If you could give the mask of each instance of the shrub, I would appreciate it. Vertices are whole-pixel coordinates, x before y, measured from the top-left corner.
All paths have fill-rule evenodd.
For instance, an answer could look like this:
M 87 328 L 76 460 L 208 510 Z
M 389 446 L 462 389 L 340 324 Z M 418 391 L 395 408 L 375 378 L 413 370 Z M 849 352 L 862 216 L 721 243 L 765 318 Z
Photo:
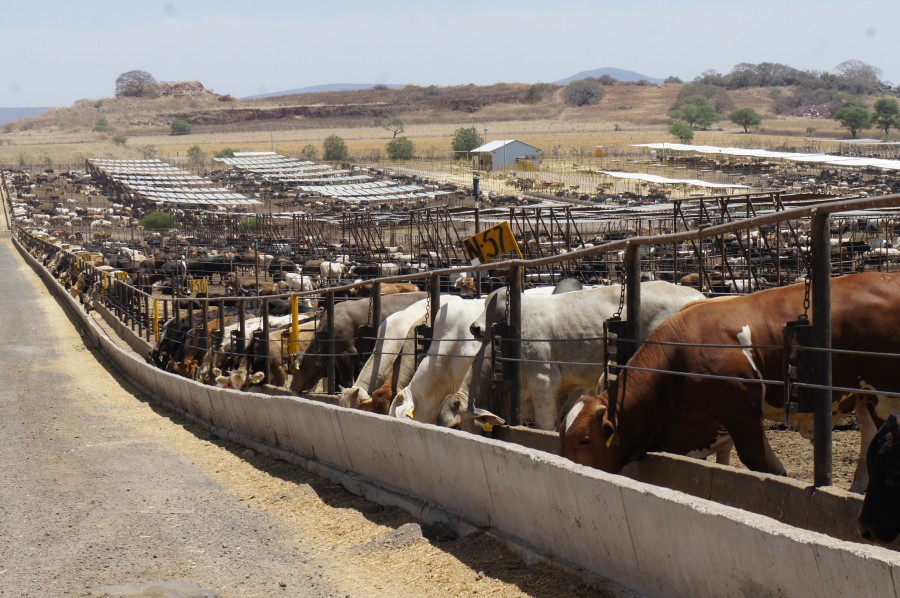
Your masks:
M 105 119 L 101 119 L 97 121 L 92 129 L 93 132 L 105 133 L 108 132 L 108 123 Z
M 123 146 L 124 146 L 127 141 L 127 137 L 123 135 L 119 134 L 120 135 L 115 135 L 112 139 L 113 142 L 118 145 Z
M 169 229 L 177 227 L 179 223 L 176 217 L 172 214 L 165 212 L 155 211 L 147 214 L 147 215 L 140 219 L 140 224 L 146 229 Z
M 343 139 L 335 134 L 327 136 L 323 143 L 323 152 L 324 160 L 329 161 L 341 161 L 346 160 L 349 156 L 349 151 Z
M 600 81 L 595 78 L 587 78 L 570 82 L 563 91 L 563 97 L 564 101 L 567 105 L 577 107 L 598 104 L 603 98 L 605 94 Z
M 315 145 L 311 144 L 307 144 L 301 148 L 300 153 L 300 158 L 304 160 L 313 161 L 318 160 L 318 149 Z
M 241 226 L 248 230 L 252 231 L 256 231 L 262 227 L 262 222 L 259 218 L 255 217 L 249 217 L 241 220 Z
M 186 155 L 189 161 L 193 165 L 199 165 L 205 162 L 206 158 L 206 155 L 199 146 L 195 145 L 187 149 Z
M 415 144 L 405 136 L 400 136 L 387 143 L 386 150 L 389 158 L 393 160 L 409 160 L 413 158 L 415 154 Z
M 213 155 L 217 158 L 232 158 L 235 154 L 235 150 L 229 148 L 224 148 Z
M 683 121 L 677 121 L 670 126 L 668 132 L 674 136 L 683 143 L 688 144 L 693 140 L 694 134 L 693 130 L 689 124 Z
M 190 134 L 192 129 L 192 125 L 188 121 L 181 119 L 174 119 L 171 124 L 171 135 L 183 135 Z

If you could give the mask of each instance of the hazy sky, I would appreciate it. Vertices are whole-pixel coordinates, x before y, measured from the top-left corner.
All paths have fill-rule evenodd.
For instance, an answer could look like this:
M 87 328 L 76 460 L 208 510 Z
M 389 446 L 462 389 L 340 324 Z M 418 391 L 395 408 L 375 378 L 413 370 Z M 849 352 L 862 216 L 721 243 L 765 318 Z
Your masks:
M 555 0 L 451 0 L 447 1 L 353 0 L 43 0 L 37 5 L 17 0 L 5 3 L 0 22 L 0 52 L 2 56 L 0 106 L 65 106 L 80 98 L 113 97 L 116 76 L 131 69 L 147 70 L 159 81 L 198 80 L 216 92 L 242 96 L 327 83 L 453 84 L 507 82 L 551 82 L 584 70 L 608 66 L 633 70 L 652 77 L 678 76 L 687 81 L 709 68 L 725 74 L 740 62 L 778 62 L 802 69 L 831 71 L 844 60 L 857 59 L 882 69 L 884 79 L 900 85 L 900 0 L 862 2 L 821 0 L 756 0 L 748 3 L 729 0 Z

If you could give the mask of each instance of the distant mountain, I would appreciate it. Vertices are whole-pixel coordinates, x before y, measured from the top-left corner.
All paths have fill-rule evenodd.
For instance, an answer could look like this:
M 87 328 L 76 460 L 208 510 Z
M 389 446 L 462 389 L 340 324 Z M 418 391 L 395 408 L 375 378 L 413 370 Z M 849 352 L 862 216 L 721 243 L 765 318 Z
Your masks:
M 348 83 L 333 83 L 311 86 L 283 91 L 271 92 L 247 97 L 242 99 L 260 99 L 292 95 L 332 91 L 354 91 L 374 88 L 378 84 L 372 83 L 364 83 L 360 84 Z M 404 85 L 394 84 L 388 84 L 387 87 L 397 89 L 404 87 Z
M 47 107 L 0 107 L 0 124 L 13 120 L 42 114 L 51 108 Z
M 604 75 L 608 75 L 619 81 L 626 82 L 635 82 L 641 80 L 645 80 L 654 84 L 663 84 L 663 79 L 651 77 L 633 71 L 610 67 L 605 67 L 592 70 L 584 71 L 557 81 L 557 83 L 565 85 L 573 81 L 593 77 L 599 78 Z

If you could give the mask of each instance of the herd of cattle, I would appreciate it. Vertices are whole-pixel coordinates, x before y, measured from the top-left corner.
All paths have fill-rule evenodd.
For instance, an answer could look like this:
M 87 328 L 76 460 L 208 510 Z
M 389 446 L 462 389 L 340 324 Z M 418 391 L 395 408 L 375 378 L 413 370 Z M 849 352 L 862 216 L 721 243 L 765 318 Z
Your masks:
M 642 282 L 640 324 L 644 342 L 615 381 L 620 390 L 613 399 L 603 387 L 605 342 L 601 324 L 621 308 L 619 285 L 584 287 L 578 280 L 566 279 L 556 285 L 526 289 L 521 298 L 521 417 L 539 429 L 559 431 L 562 455 L 583 464 L 616 473 L 648 451 L 665 451 L 702 457 L 714 452 L 726 463 L 732 441 L 741 460 L 752 470 L 784 475 L 785 469 L 765 438 L 763 420 L 783 422 L 782 326 L 803 309 L 804 285 L 800 284 L 738 296 L 709 299 L 690 287 L 660 281 Z M 165 322 L 147 359 L 155 366 L 202 383 L 242 390 L 272 391 L 274 385 L 297 395 L 320 389 L 327 372 L 327 357 L 332 356 L 342 406 L 478 433 L 506 422 L 482 406 L 494 389 L 498 360 L 493 330 L 508 317 L 507 287 L 480 298 L 470 297 L 471 280 L 460 277 L 453 292 L 439 295 L 437 301 L 414 285 L 384 285 L 379 321 L 374 321 L 372 297 L 348 297 L 334 305 L 332 344 L 326 320 L 310 301 L 302 305 L 298 336 L 291 337 L 292 314 L 268 312 L 266 325 L 259 304 L 241 309 L 218 301 L 210 304 L 201 322 L 197 312 Z M 897 370 L 900 340 L 900 273 L 868 272 L 837 277 L 832 282 L 833 384 L 846 389 L 876 390 L 886 394 L 834 392 L 833 413 L 835 422 L 854 410 L 861 427 L 861 454 L 852 489 L 868 492 L 859 526 L 865 538 L 891 542 L 900 532 L 900 515 L 896 514 L 900 468 L 900 426 L 890 413 L 900 405 L 892 394 L 900 391 Z M 77 272 L 75 257 L 104 269 L 102 255 L 45 250 L 41 255 L 47 268 L 88 304 L 99 300 L 98 287 Z M 284 272 L 280 281 L 299 291 L 308 291 L 299 273 Z M 806 414 L 791 414 L 791 424 L 808 437 L 812 426 Z M 423 343 L 419 330 L 433 320 L 429 339 Z
M 163 288 L 177 295 L 191 279 L 206 278 L 225 290 L 205 307 L 164 321 L 147 360 L 157 367 L 205 384 L 237 389 L 302 394 L 321 389 L 331 357 L 342 406 L 479 433 L 506 422 L 485 407 L 496 388 L 502 357 L 497 351 L 495 329 L 508 319 L 509 303 L 505 286 L 477 299 L 473 278 L 461 274 L 436 299 L 413 283 L 381 284 L 380 315 L 376 320 L 370 287 L 360 286 L 334 306 L 332 331 L 312 291 L 350 279 L 419 273 L 424 267 L 415 260 L 356 265 L 346 254 L 299 263 L 254 251 L 225 251 L 189 256 L 174 238 L 174 247 L 162 240 L 145 254 L 121 244 L 106 243 L 106 254 L 72 248 L 64 251 L 41 245 L 37 257 L 87 307 L 106 299 L 107 277 L 156 296 Z M 658 450 L 701 457 L 713 453 L 727 463 L 732 441 L 742 462 L 754 470 L 784 475 L 785 469 L 765 438 L 763 420 L 784 422 L 782 326 L 803 310 L 803 284 L 760 291 L 748 295 L 708 299 L 691 285 L 710 288 L 700 280 L 642 282 L 640 324 L 643 343 L 616 379 L 617 394 L 606 391 L 603 322 L 621 309 L 619 285 L 588 286 L 569 278 L 556 285 L 528 288 L 521 297 L 521 418 L 540 429 L 559 431 L 561 454 L 577 462 L 615 473 L 647 452 Z M 861 427 L 861 453 L 852 489 L 867 495 L 859 523 L 863 537 L 888 543 L 900 533 L 900 424 L 891 412 L 899 408 L 900 378 L 897 367 L 900 345 L 900 274 L 867 272 L 833 279 L 833 385 L 843 388 L 878 391 L 882 394 L 835 391 L 833 405 L 834 422 L 854 411 Z M 18 204 L 12 216 L 32 229 L 85 217 L 99 230 L 114 217 L 130 218 L 119 206 L 81 215 L 65 207 L 44 217 Z M 852 246 L 852 257 L 894 259 L 893 244 Z M 805 414 L 791 414 L 791 424 L 809 438 L 812 424 Z M 299 326 L 292 335 L 291 293 L 301 293 Z M 849 252 L 840 238 L 833 250 Z M 431 325 L 425 339 L 421 328 Z

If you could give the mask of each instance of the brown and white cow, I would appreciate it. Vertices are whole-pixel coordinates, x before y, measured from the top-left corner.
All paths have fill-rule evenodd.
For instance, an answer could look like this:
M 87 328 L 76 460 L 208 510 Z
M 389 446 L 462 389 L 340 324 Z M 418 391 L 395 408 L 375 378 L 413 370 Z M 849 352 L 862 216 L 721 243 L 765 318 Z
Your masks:
M 634 369 L 619 377 L 619 397 L 612 406 L 607 393 L 578 400 L 560 426 L 561 454 L 577 462 L 615 473 L 648 451 L 658 450 L 684 454 L 712 443 L 723 426 L 732 436 L 741 461 L 754 470 L 784 475 L 784 467 L 768 446 L 762 424 L 763 417 L 781 418 L 782 388 L 744 381 L 753 379 L 782 380 L 782 324 L 796 318 L 803 305 L 804 287 L 800 284 L 742 296 L 697 303 L 668 318 L 648 337 L 648 341 L 674 341 L 694 346 L 647 344 L 641 347 L 627 364 Z M 843 276 L 832 281 L 832 344 L 834 349 L 900 353 L 900 273 L 866 273 Z M 897 359 L 848 353 L 833 354 L 833 385 L 898 390 Z M 729 379 L 715 379 L 657 373 L 652 369 L 733 377 Z M 706 347 L 700 345 L 733 345 L 735 349 Z

